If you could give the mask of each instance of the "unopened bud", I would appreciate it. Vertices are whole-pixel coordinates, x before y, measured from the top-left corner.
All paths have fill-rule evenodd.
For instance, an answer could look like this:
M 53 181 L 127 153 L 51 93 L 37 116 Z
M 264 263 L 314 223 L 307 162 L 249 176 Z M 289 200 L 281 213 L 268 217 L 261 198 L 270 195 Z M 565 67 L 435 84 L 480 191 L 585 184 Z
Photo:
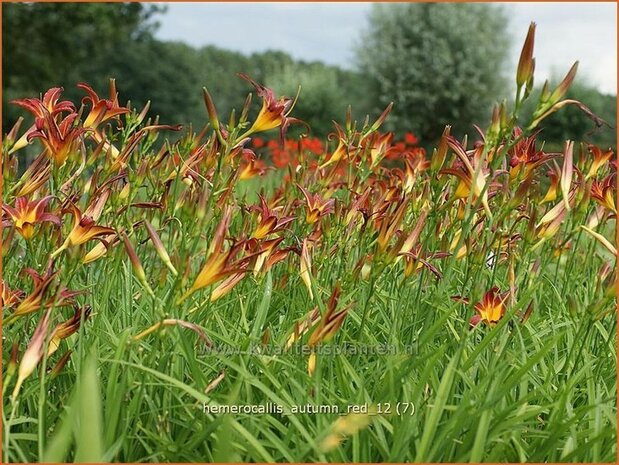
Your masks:
M 521 53 L 517 70 L 516 82 L 518 87 L 519 88 L 528 82 L 532 77 L 534 65 L 533 59 L 533 55 L 535 32 L 536 25 L 533 21 L 529 27 L 528 31 Z

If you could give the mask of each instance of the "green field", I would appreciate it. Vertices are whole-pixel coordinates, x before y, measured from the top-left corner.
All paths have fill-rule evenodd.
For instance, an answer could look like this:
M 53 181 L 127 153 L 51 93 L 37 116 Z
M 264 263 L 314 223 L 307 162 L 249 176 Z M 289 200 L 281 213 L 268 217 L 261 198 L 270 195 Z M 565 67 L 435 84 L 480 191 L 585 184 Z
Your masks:
M 400 144 L 380 128 L 387 111 L 376 121 L 357 124 L 346 117 L 320 154 L 287 142 L 289 161 L 283 169 L 271 166 L 268 147 L 257 148 L 256 138 L 295 126 L 293 102 L 255 83 L 255 97 L 264 103 L 258 116 L 243 109 L 230 119 L 216 113 L 217 98 L 204 91 L 206 128 L 201 133 L 157 124 L 139 109 L 128 109 L 113 87 L 107 100 L 84 88 L 83 110 L 52 89 L 42 98 L 15 102 L 37 123 L 29 129 L 30 120 L 5 137 L 3 149 L 3 461 L 8 462 L 408 462 L 616 462 L 616 216 L 616 154 L 605 148 L 567 142 L 562 153 L 546 153 L 536 124 L 560 108 L 571 77 L 541 97 L 531 121 L 518 121 L 518 112 L 528 93 L 532 71 L 526 45 L 518 69 L 516 102 L 497 106 L 488 127 L 464 141 L 451 136 L 448 127 L 435 150 L 428 153 Z M 28 144 L 41 152 L 25 172 L 20 152 Z

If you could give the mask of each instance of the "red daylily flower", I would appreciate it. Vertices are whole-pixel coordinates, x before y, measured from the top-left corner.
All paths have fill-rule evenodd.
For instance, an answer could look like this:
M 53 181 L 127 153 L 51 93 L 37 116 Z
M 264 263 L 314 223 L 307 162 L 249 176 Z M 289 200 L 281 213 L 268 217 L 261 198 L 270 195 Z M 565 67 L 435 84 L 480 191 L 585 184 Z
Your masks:
M 253 133 L 265 131 L 279 127 L 280 129 L 280 136 L 282 145 L 288 128 L 291 123 L 303 123 L 299 120 L 291 117 L 289 115 L 294 105 L 294 100 L 286 97 L 275 98 L 274 91 L 258 83 L 245 74 L 239 74 L 239 77 L 246 80 L 256 88 L 257 93 L 263 100 L 261 109 L 256 119 L 248 131 L 244 135 L 240 137 L 241 139 Z
M 47 196 L 41 199 L 30 201 L 25 197 L 20 197 L 16 199 L 14 208 L 3 203 L 2 209 L 14 226 L 24 239 L 28 240 L 33 236 L 36 223 L 50 222 L 58 226 L 60 225 L 60 219 L 51 213 L 44 211 L 53 196 Z

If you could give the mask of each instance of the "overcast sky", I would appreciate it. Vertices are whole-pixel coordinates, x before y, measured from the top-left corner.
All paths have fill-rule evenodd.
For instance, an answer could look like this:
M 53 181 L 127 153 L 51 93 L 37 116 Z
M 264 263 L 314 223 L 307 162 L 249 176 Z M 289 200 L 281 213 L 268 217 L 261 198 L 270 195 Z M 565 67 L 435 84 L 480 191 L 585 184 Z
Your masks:
M 227 49 L 247 53 L 264 51 L 269 49 L 286 51 L 295 58 L 307 60 L 320 60 L 330 64 L 338 64 L 348 67 L 354 67 L 353 48 L 366 24 L 371 3 L 170 3 L 166 14 L 159 18 L 161 26 L 157 34 L 160 39 L 181 41 L 196 46 L 211 44 Z M 528 25 L 532 20 L 537 23 L 535 50 L 536 62 L 536 81 L 539 82 L 553 74 L 564 74 L 575 60 L 580 60 L 579 74 L 603 91 L 615 94 L 617 89 L 616 3 L 536 3 L 503 3 L 511 21 L 507 31 L 513 38 L 512 62 L 515 66 Z

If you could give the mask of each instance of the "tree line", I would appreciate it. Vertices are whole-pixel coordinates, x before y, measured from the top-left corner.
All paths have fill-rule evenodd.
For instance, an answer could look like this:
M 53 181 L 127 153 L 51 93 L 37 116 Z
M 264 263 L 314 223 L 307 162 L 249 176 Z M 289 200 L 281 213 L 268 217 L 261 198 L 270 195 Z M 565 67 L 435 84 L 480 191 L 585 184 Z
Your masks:
M 294 114 L 309 123 L 315 135 L 323 137 L 332 130 L 332 120 L 342 121 L 348 105 L 352 104 L 353 116 L 360 120 L 367 114 L 375 118 L 391 100 L 395 105 L 386 127 L 401 134 L 412 130 L 424 143 L 431 144 L 439 137 L 445 124 L 451 124 L 456 134 L 471 133 L 473 124 L 486 125 L 493 104 L 510 94 L 510 83 L 505 79 L 509 42 L 504 32 L 508 19 L 499 6 L 484 4 L 380 4 L 373 7 L 366 29 L 361 31 L 357 47 L 355 68 L 351 69 L 295 59 L 285 52 L 269 51 L 247 55 L 210 45 L 198 48 L 182 43 L 159 40 L 154 36 L 165 7 L 136 3 L 8 3 L 3 6 L 3 132 L 7 131 L 21 113 L 7 102 L 12 99 L 38 95 L 51 86 L 64 86 L 66 97 L 78 101 L 82 96 L 74 84 L 84 80 L 105 96 L 109 77 L 115 77 L 122 99 L 128 99 L 138 108 L 151 100 L 151 115 L 160 115 L 161 123 L 181 123 L 201 127 L 207 120 L 200 88 L 207 85 L 222 115 L 241 107 L 249 88 L 236 74 L 245 73 L 275 89 L 278 94 L 295 95 L 300 84 L 301 92 Z M 616 145 L 614 130 L 602 130 L 586 137 L 593 124 L 576 109 L 570 109 L 547 121 L 544 137 L 558 143 L 565 137 L 590 139 L 602 145 Z M 573 87 L 571 97 L 583 100 L 595 112 L 615 127 L 615 97 L 603 94 L 579 80 Z

